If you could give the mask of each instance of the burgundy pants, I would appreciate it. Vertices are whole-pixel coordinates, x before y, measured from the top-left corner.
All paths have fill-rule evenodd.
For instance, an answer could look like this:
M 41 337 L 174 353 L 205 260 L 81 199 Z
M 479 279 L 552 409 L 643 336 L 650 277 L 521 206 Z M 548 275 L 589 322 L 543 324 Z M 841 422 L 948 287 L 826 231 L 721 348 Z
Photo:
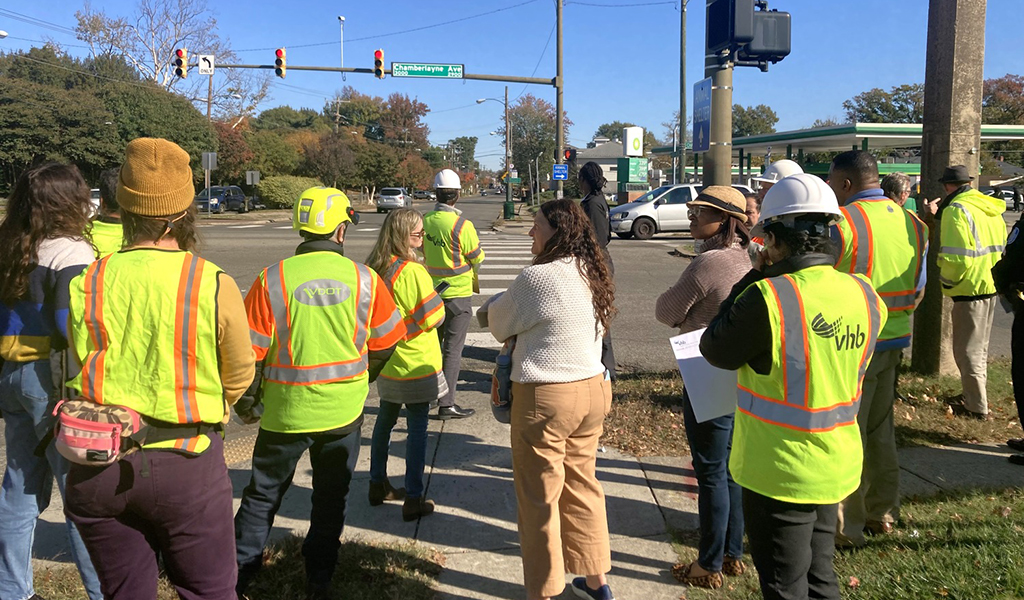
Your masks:
M 100 579 L 102 592 L 108 600 L 155 600 L 157 596 L 158 556 L 162 558 L 169 579 L 181 598 L 188 600 L 235 600 L 236 567 L 232 504 L 232 488 L 223 454 L 223 442 L 219 435 L 211 434 L 212 444 L 202 455 L 190 456 L 170 451 L 137 452 L 103 469 L 72 464 L 66 483 L 65 514 L 77 525 Z M 143 457 L 148 463 L 148 476 L 141 475 Z

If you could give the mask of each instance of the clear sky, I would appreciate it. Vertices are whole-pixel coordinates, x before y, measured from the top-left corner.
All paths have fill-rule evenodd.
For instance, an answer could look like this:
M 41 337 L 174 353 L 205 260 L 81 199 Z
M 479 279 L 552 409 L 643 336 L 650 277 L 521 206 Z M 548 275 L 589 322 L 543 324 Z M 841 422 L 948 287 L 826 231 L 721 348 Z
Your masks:
M 339 15 L 345 15 L 345 66 L 371 68 L 374 49 L 384 48 L 386 61 L 463 63 L 467 72 L 545 77 L 555 76 L 555 12 L 553 0 L 371 0 L 363 2 L 211 0 L 220 35 L 229 39 L 244 63 L 272 64 L 275 47 L 287 47 L 289 65 L 339 65 Z M 734 78 L 735 104 L 768 104 L 779 114 L 778 131 L 808 127 L 816 118 L 843 117 L 841 102 L 867 89 L 924 81 L 928 0 L 770 0 L 769 7 L 792 13 L 792 54 L 764 74 L 755 68 L 737 68 Z M 663 138 L 663 124 L 679 106 L 680 0 L 566 0 L 564 11 L 565 111 L 573 123 L 568 142 L 582 147 L 600 124 L 616 120 L 636 122 Z M 395 91 L 419 98 L 433 110 L 426 118 L 436 145 L 463 134 L 479 137 L 478 158 L 485 167 L 497 168 L 503 151 L 500 138 L 487 135 L 502 123 L 502 105 L 491 101 L 477 106 L 478 97 L 502 98 L 505 84 L 495 82 L 398 79 L 349 74 L 345 83 L 340 75 L 289 71 L 286 79 L 273 78 L 272 96 L 260 109 L 281 105 L 319 108 L 345 85 L 382 98 Z M 10 35 L 0 42 L 1 49 L 22 49 L 48 38 L 68 45 L 78 41 L 63 28 L 73 28 L 80 3 L 66 0 L 38 0 L 10 4 L 4 9 L 39 20 L 49 27 L 14 19 L 0 10 L 0 28 Z M 985 78 L 1024 73 L 1024 0 L 987 0 Z M 703 77 L 705 1 L 688 2 L 687 87 Z M 528 92 L 555 103 L 553 86 L 510 84 L 510 100 Z M 135 0 L 106 0 L 92 3 L 110 15 L 130 16 Z M 67 47 L 72 54 L 85 53 L 85 48 Z

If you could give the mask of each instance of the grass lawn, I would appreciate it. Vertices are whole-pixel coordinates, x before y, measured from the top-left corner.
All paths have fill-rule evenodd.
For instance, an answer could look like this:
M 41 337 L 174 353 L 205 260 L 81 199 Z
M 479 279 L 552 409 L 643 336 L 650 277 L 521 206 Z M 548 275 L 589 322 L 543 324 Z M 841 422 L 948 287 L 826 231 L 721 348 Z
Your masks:
M 836 552 L 835 566 L 843 598 L 853 600 L 1005 600 L 1024 597 L 1024 491 L 1019 490 L 975 491 L 907 500 L 902 509 L 902 522 L 890 536 L 871 538 L 866 547 L 857 550 Z M 761 598 L 757 577 L 748 557 L 744 560 L 748 565 L 748 572 L 739 578 L 727 578 L 724 588 L 714 591 L 691 587 L 681 596 L 691 600 L 753 600 Z M 675 547 L 683 564 L 696 559 L 697 531 L 676 535 Z
M 911 373 L 902 373 L 899 378 L 899 389 L 906 401 L 897 400 L 894 407 L 897 442 L 900 447 L 985 442 L 1001 443 L 1011 437 L 1021 437 L 1021 430 L 1012 394 L 1009 359 L 1000 359 L 990 363 L 987 388 L 990 411 L 995 418 L 988 422 L 953 417 L 945 402 L 955 398 L 961 389 L 959 377 L 924 377 Z M 682 385 L 678 372 L 622 374 L 613 387 L 614 399 L 611 413 L 605 423 L 603 443 L 639 456 L 681 456 L 689 453 L 684 430 L 681 406 Z
M 349 541 L 341 546 L 338 568 L 333 576 L 334 597 L 349 600 L 432 600 L 435 596 L 436 582 L 444 563 L 443 554 L 433 549 L 417 544 L 390 545 Z M 301 554 L 302 538 L 293 537 L 271 545 L 265 553 L 264 568 L 246 593 L 251 600 L 275 600 L 303 598 L 305 591 L 304 563 Z M 62 566 L 46 570 L 37 569 L 35 573 L 36 592 L 49 600 L 78 600 L 86 596 L 77 571 L 73 566 Z M 159 582 L 158 600 L 177 600 L 178 596 L 162 576 Z

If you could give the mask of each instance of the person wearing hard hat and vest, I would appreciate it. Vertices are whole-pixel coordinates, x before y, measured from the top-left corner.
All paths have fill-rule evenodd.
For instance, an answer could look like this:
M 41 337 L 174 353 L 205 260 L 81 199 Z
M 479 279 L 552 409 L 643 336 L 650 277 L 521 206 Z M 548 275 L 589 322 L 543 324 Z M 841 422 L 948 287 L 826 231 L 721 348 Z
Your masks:
M 444 375 L 448 385 L 448 393 L 439 399 L 438 418 L 443 420 L 469 417 L 475 413 L 474 409 L 461 407 L 455 403 L 456 390 L 465 338 L 472 316 L 471 297 L 478 285 L 477 270 L 485 258 L 476 229 L 472 222 L 462 216 L 460 211 L 454 207 L 459 198 L 461 183 L 458 175 L 450 169 L 443 169 L 436 175 L 434 183 L 438 200 L 433 209 L 424 216 L 425 241 L 423 248 L 426 268 L 435 284 L 447 283 L 449 287 L 440 293 L 445 305 L 445 319 L 439 329 Z
M 290 486 L 298 460 L 308 449 L 313 473 L 312 506 L 309 529 L 303 545 L 308 599 L 330 599 L 331 580 L 337 563 L 349 489 L 358 456 L 364 405 L 370 382 L 376 378 L 407 331 L 401 315 L 381 278 L 364 265 L 344 258 L 342 246 L 347 226 L 358 221 L 346 195 L 335 188 L 315 187 L 304 191 L 294 206 L 293 226 L 305 240 L 296 248 L 296 255 L 267 267 L 259 274 L 245 300 L 253 351 L 262 363 L 262 382 L 255 397 L 260 404 L 235 407 L 238 415 L 249 423 L 261 419 L 252 459 L 252 475 L 234 520 L 239 573 L 237 591 L 240 597 L 261 567 L 263 550 L 285 493 Z
M 864 451 L 864 470 L 860 488 L 840 505 L 837 544 L 841 546 L 860 546 L 865 544 L 864 530 L 876 535 L 891 533 L 899 507 L 899 472 L 893 415 L 897 370 L 901 362 L 903 349 L 909 347 L 911 339 L 911 315 L 923 296 L 926 279 L 925 261 L 928 243 L 928 228 L 922 221 L 887 197 L 880 186 L 877 159 L 867 151 L 851 150 L 840 154 L 833 160 L 829 173 L 829 185 L 836 195 L 844 218 L 832 228 L 832 238 L 840 247 L 841 255 L 835 266 L 840 272 L 866 276 L 886 303 L 888 319 L 879 335 L 874 354 L 864 379 L 858 419 Z
M 1006 207 L 1003 199 L 984 195 L 969 185 L 973 178 L 962 164 L 946 168 L 940 180 L 948 196 L 925 202 L 925 219 L 938 219 L 940 224 L 938 263 L 941 288 L 944 295 L 952 298 L 952 351 L 962 379 L 963 402 L 950 405 L 954 415 L 989 421 L 986 386 L 988 346 L 997 298 L 991 269 L 999 260 L 1007 239 L 1006 224 L 1002 217 Z
M 832 563 L 839 503 L 859 487 L 863 457 L 857 418 L 861 387 L 878 336 L 887 321 L 886 307 L 865 276 L 840 273 L 833 267 L 838 251 L 828 235 L 829 226 L 843 218 L 832 190 L 816 175 L 800 174 L 780 179 L 765 196 L 760 219 L 765 231 L 765 249 L 757 266 L 737 284 L 702 337 L 699 350 L 716 367 L 738 371 L 738 402 L 729 467 L 732 477 L 743 489 L 743 511 L 751 556 L 758 572 L 762 594 L 767 599 L 826 598 L 839 600 L 839 588 Z
M 105 467 L 73 463 L 67 478 L 65 513 L 77 525 L 98 573 L 104 597 L 110 600 L 156 600 L 160 558 L 169 580 L 182 597 L 209 600 L 234 600 L 236 569 L 233 558 L 232 487 L 224 457 L 222 432 L 230 406 L 244 393 L 254 376 L 254 358 L 244 317 L 242 296 L 234 280 L 213 264 L 192 253 L 196 240 L 193 174 L 188 153 L 168 140 L 141 138 L 128 143 L 117 187 L 127 248 L 98 260 L 72 282 L 68 340 L 83 369 L 69 384 L 86 400 L 97 403 L 93 413 L 114 415 L 132 410 L 142 416 L 142 448 Z
M 757 192 L 759 200 L 763 202 L 765 196 L 774 184 L 786 177 L 797 174 L 803 173 L 803 170 L 797 162 L 787 159 L 781 159 L 769 165 L 761 175 L 751 178 L 751 181 L 757 182 Z

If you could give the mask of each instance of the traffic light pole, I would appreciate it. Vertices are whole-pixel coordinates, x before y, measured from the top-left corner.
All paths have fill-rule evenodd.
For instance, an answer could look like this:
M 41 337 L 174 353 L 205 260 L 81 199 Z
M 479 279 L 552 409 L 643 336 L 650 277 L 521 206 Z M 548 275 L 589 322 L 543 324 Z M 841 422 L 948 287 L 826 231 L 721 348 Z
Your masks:
M 508 87 L 506 84 L 505 89 L 504 103 L 505 129 L 505 166 L 507 174 L 506 179 L 505 191 L 506 199 L 506 207 L 512 206 L 512 198 L 511 189 L 512 189 L 510 160 L 511 162 L 511 147 L 510 143 L 511 137 L 509 110 Z
M 702 181 L 703 185 L 731 185 L 732 179 L 731 163 L 732 149 L 732 100 L 733 66 L 729 56 L 708 55 L 705 60 L 705 77 L 712 77 L 712 105 L 710 129 L 710 147 L 706 153 Z
M 685 142 L 687 129 L 686 127 L 687 105 L 686 99 L 688 91 L 686 87 L 686 32 L 687 4 L 689 0 L 681 0 L 681 32 L 680 55 L 680 104 L 678 124 L 679 142 L 679 173 L 673 173 L 673 182 L 678 184 L 685 181 L 686 161 L 686 146 Z
M 523 77 L 502 75 L 484 74 L 473 74 L 464 72 L 461 79 L 468 80 L 477 80 L 557 86 L 556 78 Z M 293 71 L 335 72 L 346 73 L 374 74 L 374 70 L 370 68 L 303 66 L 289 64 L 286 69 Z M 234 64 L 217 64 L 217 68 L 262 69 L 276 69 L 276 65 Z M 386 75 L 391 74 L 391 69 L 384 69 Z
M 556 88 L 556 157 L 564 157 L 564 120 L 563 97 L 564 87 L 563 70 L 563 0 L 556 0 L 557 55 Z M 557 180 L 556 199 L 563 199 L 564 180 Z

